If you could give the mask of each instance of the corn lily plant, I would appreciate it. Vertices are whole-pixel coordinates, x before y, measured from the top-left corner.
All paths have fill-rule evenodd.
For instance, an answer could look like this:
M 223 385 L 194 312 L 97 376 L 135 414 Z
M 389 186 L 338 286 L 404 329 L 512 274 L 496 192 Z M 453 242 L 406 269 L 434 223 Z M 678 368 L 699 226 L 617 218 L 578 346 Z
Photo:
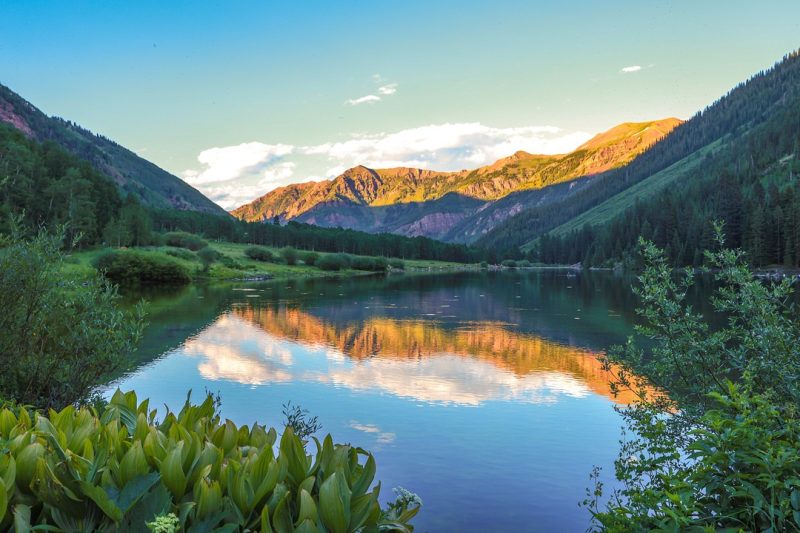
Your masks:
M 360 448 L 334 444 L 329 434 L 321 443 L 315 438 L 316 454 L 307 454 L 302 441 L 287 427 L 276 448 L 277 432 L 259 425 L 237 427 L 232 421 L 220 419 L 211 396 L 198 406 L 188 400 L 179 413 L 168 412 L 160 422 L 146 399 L 139 404 L 134 392 L 117 392 L 102 413 L 90 408 L 69 407 L 46 415 L 20 407 L 0 409 L 0 531 L 149 531 L 157 529 L 193 532 L 389 532 L 412 532 L 409 522 L 419 509 L 418 502 L 395 504 L 383 511 L 378 502 L 380 483 L 373 485 L 376 468 L 373 456 Z

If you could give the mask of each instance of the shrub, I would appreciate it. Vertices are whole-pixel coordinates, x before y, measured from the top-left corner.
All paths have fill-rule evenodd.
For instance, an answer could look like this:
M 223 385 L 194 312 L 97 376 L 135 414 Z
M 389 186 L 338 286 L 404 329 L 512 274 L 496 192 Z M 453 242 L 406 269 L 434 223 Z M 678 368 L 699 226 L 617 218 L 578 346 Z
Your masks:
M 197 252 L 197 256 L 198 256 L 203 265 L 203 271 L 207 272 L 212 264 L 221 258 L 222 254 L 208 246 L 201 249 Z
M 393 258 L 389 260 L 389 266 L 390 266 L 394 269 L 400 270 L 404 270 L 405 266 L 405 264 L 403 260 L 395 258 Z
M 283 258 L 287 265 L 296 265 L 298 258 L 298 252 L 294 248 L 288 247 L 284 247 L 280 253 L 282 258 Z
M 287 427 L 276 450 L 277 431 L 257 425 L 239 427 L 220 418 L 211 395 L 199 406 L 187 401 L 179 413 L 168 412 L 160 422 L 147 400 L 139 404 L 135 394 L 116 392 L 101 415 L 89 409 L 70 407 L 47 416 L 21 408 L 0 410 L 0 440 L 12 443 L 0 457 L 0 478 L 3 484 L 0 499 L 0 529 L 8 530 L 14 521 L 16 530 L 29 531 L 39 524 L 62 531 L 145 531 L 158 525 L 165 531 L 318 531 L 345 532 L 366 531 L 411 532 L 410 520 L 420 510 L 420 499 L 404 491 L 384 510 L 379 505 L 380 483 L 372 487 L 376 469 L 374 457 L 362 449 L 334 443 L 330 435 L 316 442 L 316 460 L 306 453 L 302 441 Z
M 65 277 L 62 267 L 61 237 L 42 233 L 28 243 L 17 239 L 0 253 L 0 327 L 0 397 L 39 407 L 59 407 L 85 399 L 100 380 L 120 369 L 127 355 L 134 351 L 142 328 L 143 310 L 140 305 L 134 312 L 123 312 L 118 305 L 119 297 L 114 287 L 97 275 L 82 277 L 80 281 Z M 4 492 L 0 488 L 0 501 Z
M 273 253 L 268 249 L 264 247 L 258 246 L 251 246 L 246 249 L 244 253 L 249 258 L 257 261 L 266 262 L 272 262 L 274 259 Z
M 516 265 L 519 268 L 528 268 L 532 267 L 532 263 L 528 260 L 524 259 L 517 262 Z
M 515 260 L 507 259 L 501 262 L 501 266 L 508 268 L 515 268 L 517 267 L 517 263 Z
M 169 246 L 184 248 L 194 251 L 196 251 L 208 246 L 208 242 L 197 235 L 185 232 L 169 232 L 164 235 L 164 243 Z
M 649 242 L 641 240 L 645 265 L 636 294 L 641 298 L 639 334 L 650 343 L 646 351 L 632 339 L 624 346 L 610 349 L 603 364 L 613 374 L 612 390 L 633 391 L 638 400 L 619 410 L 627 424 L 627 435 L 614 470 L 621 484 L 601 508 L 602 487 L 595 473 L 596 486 L 587 499 L 596 529 L 618 531 L 794 531 L 800 529 L 800 386 L 796 377 L 800 362 L 800 323 L 793 301 L 792 281 L 763 283 L 754 277 L 740 250 L 725 250 L 720 225 L 716 227 L 721 251 L 705 254 L 708 265 L 714 268 L 715 293 L 711 301 L 713 313 L 724 320 L 715 328 L 707 320 L 709 313 L 698 313 L 686 300 L 696 279 L 690 269 L 677 277 L 664 252 Z M 649 383 L 633 377 L 644 374 Z
M 312 252 L 307 252 L 301 255 L 301 259 L 304 263 L 306 265 L 310 266 L 314 266 L 320 257 L 318 253 Z
M 480 264 L 480 268 L 485 269 L 489 268 L 488 267 L 488 265 L 487 261 L 481 261 Z
M 387 270 L 388 266 L 388 262 L 385 258 L 381 257 L 353 256 L 351 259 L 351 267 L 356 270 L 373 271 L 379 272 Z
M 191 281 L 189 270 L 182 264 L 168 256 L 159 253 L 128 250 L 107 252 L 96 259 L 94 263 L 96 268 L 101 271 L 107 279 L 119 284 L 184 284 Z
M 337 271 L 349 268 L 350 264 L 350 258 L 345 254 L 327 254 L 319 259 L 316 266 L 322 270 L 329 271 Z
M 243 265 L 231 257 L 220 253 L 217 258 L 217 261 L 223 265 L 229 268 L 236 269 L 244 269 Z
M 170 248 L 165 251 L 166 254 L 186 261 L 192 261 L 197 259 L 199 257 L 195 253 L 189 250 L 181 248 Z

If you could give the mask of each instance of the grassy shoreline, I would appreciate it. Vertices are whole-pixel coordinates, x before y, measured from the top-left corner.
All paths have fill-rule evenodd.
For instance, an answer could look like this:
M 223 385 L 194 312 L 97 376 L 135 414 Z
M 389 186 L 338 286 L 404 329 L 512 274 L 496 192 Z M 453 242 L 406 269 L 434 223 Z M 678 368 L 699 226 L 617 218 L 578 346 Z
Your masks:
M 325 277 L 350 277 L 376 273 L 349 268 L 336 271 L 327 271 L 314 266 L 306 265 L 299 261 L 293 266 L 281 261 L 271 262 L 257 261 L 246 256 L 245 250 L 252 245 L 226 242 L 209 242 L 208 246 L 234 262 L 236 266 L 226 266 L 219 262 L 212 264 L 208 271 L 204 271 L 202 263 L 198 257 L 187 259 L 170 255 L 167 251 L 183 249 L 169 246 L 150 246 L 132 249 L 143 252 L 161 255 L 186 267 L 191 274 L 193 282 L 232 280 L 273 279 L 295 279 Z M 78 276 L 87 276 L 95 273 L 94 261 L 107 252 L 118 250 L 112 247 L 100 247 L 72 252 L 64 263 L 65 273 Z M 404 260 L 404 271 L 412 272 L 427 271 L 448 271 L 477 269 L 478 265 L 431 260 Z M 276 257 L 280 257 L 280 248 L 265 246 Z M 325 252 L 315 252 L 321 257 L 336 254 Z

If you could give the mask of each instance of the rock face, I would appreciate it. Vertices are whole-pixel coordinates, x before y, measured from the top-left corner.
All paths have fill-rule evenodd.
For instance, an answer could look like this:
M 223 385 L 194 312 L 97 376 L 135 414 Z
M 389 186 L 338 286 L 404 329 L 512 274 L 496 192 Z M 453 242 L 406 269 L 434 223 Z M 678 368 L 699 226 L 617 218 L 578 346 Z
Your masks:
M 227 215 L 224 210 L 185 182 L 120 145 L 102 136 L 94 134 L 72 122 L 55 117 L 49 117 L 23 98 L 4 86 L 0 84 L 0 122 L 8 124 L 37 141 L 52 141 L 81 159 L 85 160 L 98 170 L 113 179 L 123 192 L 136 194 L 147 205 L 159 208 L 171 208 L 196 211 L 220 215 Z
M 274 190 L 250 203 L 231 212 L 234 216 L 247 221 L 265 221 L 277 217 L 283 220 L 295 220 L 326 226 L 338 226 L 372 232 L 391 232 L 411 236 L 419 235 L 452 241 L 472 242 L 504 220 L 535 202 L 544 202 L 571 189 L 558 188 L 552 193 L 542 194 L 543 190 L 624 165 L 683 122 L 675 117 L 651 122 L 622 124 L 596 136 L 569 154 L 540 155 L 519 151 L 490 165 L 469 171 L 443 172 L 413 168 L 372 169 L 362 166 L 351 168 L 332 180 L 291 185 Z

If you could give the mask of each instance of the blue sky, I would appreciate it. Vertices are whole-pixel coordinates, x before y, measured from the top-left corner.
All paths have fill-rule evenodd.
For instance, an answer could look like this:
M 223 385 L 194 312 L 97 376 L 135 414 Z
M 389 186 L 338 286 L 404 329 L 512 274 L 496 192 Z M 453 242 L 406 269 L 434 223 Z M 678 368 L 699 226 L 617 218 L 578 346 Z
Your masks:
M 406 164 L 444 170 L 478 166 L 519 149 L 543 152 L 567 151 L 595 133 L 621 122 L 676 116 L 686 118 L 800 44 L 800 4 L 797 0 L 704 2 L 692 1 L 514 1 L 250 2 L 242 1 L 138 2 L 5 0 L 0 11 L 0 81 L 48 113 L 65 117 L 116 140 L 195 185 L 229 209 L 285 183 L 326 177 L 357 163 L 378 166 Z

